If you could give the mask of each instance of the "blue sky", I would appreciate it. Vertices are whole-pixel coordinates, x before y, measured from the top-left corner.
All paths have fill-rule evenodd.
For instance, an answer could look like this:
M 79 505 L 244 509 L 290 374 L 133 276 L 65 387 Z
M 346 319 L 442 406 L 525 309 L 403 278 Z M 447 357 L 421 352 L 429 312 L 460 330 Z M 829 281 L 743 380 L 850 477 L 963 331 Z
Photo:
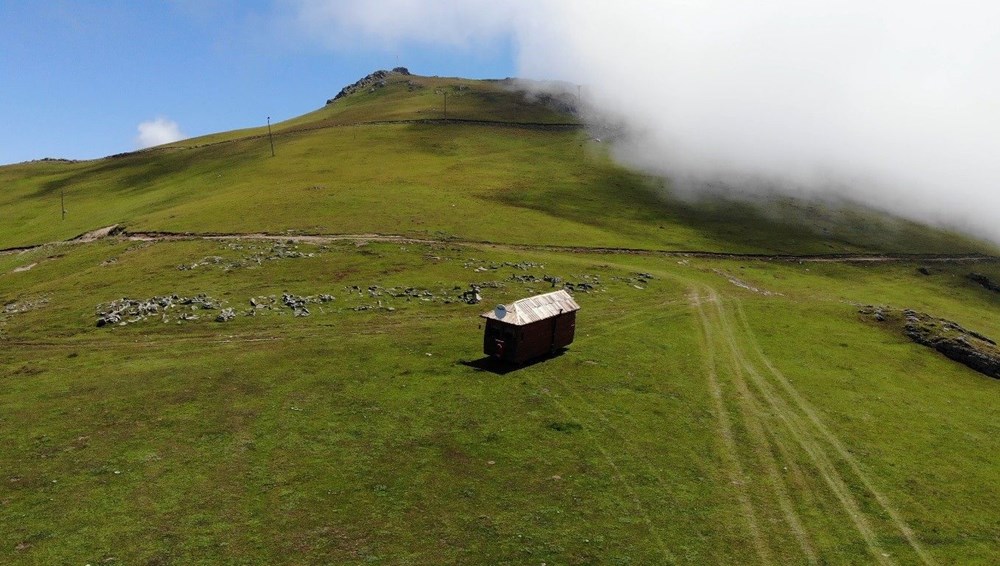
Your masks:
M 358 37 L 332 48 L 333 42 L 321 42 L 295 22 L 298 5 L 293 1 L 180 0 L 170 1 L 48 1 L 3 0 L 0 10 L 0 78 L 0 114 L 6 134 L 0 137 L 0 164 L 50 157 L 86 159 L 137 149 L 138 124 L 161 117 L 176 123 L 185 137 L 263 124 L 268 116 L 275 122 L 319 108 L 341 88 L 374 70 L 403 64 L 418 74 L 478 77 L 505 77 L 517 74 L 510 40 L 502 37 L 472 46 L 459 47 L 416 42 L 390 42 Z

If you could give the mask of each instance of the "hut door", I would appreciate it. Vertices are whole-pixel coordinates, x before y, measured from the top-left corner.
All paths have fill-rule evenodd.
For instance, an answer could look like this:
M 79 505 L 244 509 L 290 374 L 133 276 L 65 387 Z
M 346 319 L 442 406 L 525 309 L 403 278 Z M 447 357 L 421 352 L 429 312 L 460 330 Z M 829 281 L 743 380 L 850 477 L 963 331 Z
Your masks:
M 560 321 L 564 318 L 562 315 L 562 309 L 560 309 L 559 314 L 552 319 L 552 331 L 550 345 L 549 349 L 550 353 L 554 353 L 558 348 L 557 335 L 559 327 Z

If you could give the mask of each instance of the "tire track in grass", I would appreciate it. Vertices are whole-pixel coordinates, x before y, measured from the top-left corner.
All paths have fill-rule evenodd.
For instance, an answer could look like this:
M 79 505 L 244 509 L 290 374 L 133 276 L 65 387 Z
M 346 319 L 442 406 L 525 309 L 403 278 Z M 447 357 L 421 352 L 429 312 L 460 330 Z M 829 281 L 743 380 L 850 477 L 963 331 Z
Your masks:
M 758 524 L 756 513 L 751 502 L 745 480 L 746 475 L 739 457 L 732 428 L 722 395 L 722 390 L 718 379 L 712 343 L 712 332 L 709 320 L 702 303 L 702 298 L 696 289 L 690 294 L 690 303 L 696 309 L 700 323 L 700 346 L 704 367 L 704 371 L 718 421 L 719 436 L 725 449 L 723 455 L 727 463 L 731 485 L 737 487 L 737 498 L 743 511 L 756 553 L 762 563 L 772 563 L 773 561 Z
M 740 375 L 739 384 L 743 409 L 743 419 L 747 429 L 751 430 L 756 441 L 755 453 L 767 466 L 769 480 L 777 498 L 783 514 L 809 564 L 817 564 L 819 560 L 814 546 L 798 515 L 794 509 L 787 487 L 782 479 L 775 459 L 770 450 L 768 437 L 759 419 L 755 419 L 751 416 L 762 414 L 758 404 L 752 407 L 747 405 L 750 401 L 750 395 Z M 564 381 L 556 379 L 564 390 L 585 407 L 610 430 L 618 436 L 634 457 L 645 462 L 649 471 L 664 488 L 667 484 L 660 472 L 644 455 L 643 451 L 637 449 L 625 434 L 616 427 L 606 413 L 588 401 L 576 391 L 568 387 Z M 734 372 L 742 371 L 737 362 L 731 353 L 730 360 Z M 635 420 L 626 415 L 622 417 L 636 425 Z M 632 322 L 629 327 L 639 323 Z
M 577 335 L 574 340 L 576 344 L 589 342 L 601 338 L 605 332 L 613 331 L 618 334 L 623 330 L 649 324 L 646 317 L 649 313 L 644 310 L 632 309 L 623 313 L 614 316 L 608 315 L 588 323 L 589 332 L 584 336 Z M 658 303 L 650 305 L 650 309 L 657 312 L 664 307 L 671 305 L 681 304 L 681 300 L 673 299 L 668 299 Z
M 879 543 L 877 535 L 873 527 L 861 509 L 850 488 L 839 474 L 835 466 L 815 440 L 809 438 L 808 433 L 800 428 L 800 424 L 795 422 L 787 413 L 779 413 L 778 417 L 786 426 L 793 438 L 811 459 L 823 480 L 839 502 L 843 510 L 863 539 L 870 554 L 882 564 L 895 564 Z M 782 411 L 790 410 L 786 405 Z
M 564 391 L 582 405 L 598 419 L 606 428 L 614 433 L 627 448 L 633 458 L 644 462 L 648 471 L 661 487 L 666 488 L 670 485 L 661 472 L 646 455 L 646 451 L 640 449 L 631 441 L 628 435 L 623 433 L 614 423 L 607 413 L 589 401 L 562 379 L 556 378 L 555 382 L 559 384 Z M 648 324 L 648 320 L 642 317 L 643 313 L 633 312 L 613 320 L 604 319 L 606 326 L 613 327 L 615 331 L 619 332 L 623 329 Z M 653 310 L 657 311 L 669 305 L 681 304 L 682 300 L 670 299 L 653 305 Z M 622 414 L 621 418 L 637 427 L 642 426 L 636 419 L 627 414 Z M 578 339 L 577 343 L 586 342 L 592 340 L 588 337 Z M 626 324 L 620 324 L 624 321 L 630 321 Z M 598 327 L 603 329 L 605 324 Z
M 742 305 L 737 300 L 737 313 L 741 327 L 753 351 L 767 369 L 777 383 L 781 386 L 818 431 L 826 439 L 875 499 L 925 565 L 937 564 L 923 548 L 912 529 L 897 510 L 863 470 L 858 462 L 845 447 L 839 438 L 824 424 L 811 404 L 805 400 L 788 379 L 773 364 L 763 352 L 750 326 Z
M 665 560 L 669 563 L 676 563 L 677 559 L 664 542 L 649 514 L 648 510 L 643 504 L 635 488 L 625 475 L 606 449 L 585 426 L 582 431 L 587 436 L 589 443 L 599 451 L 618 481 L 629 495 L 636 510 L 646 526 Z M 545 394 L 558 409 L 568 418 L 573 419 L 573 413 L 556 397 L 545 390 Z M 625 508 L 624 504 L 620 502 L 621 507 Z
M 747 426 L 751 431 L 758 443 L 754 448 L 754 452 L 764 464 L 769 483 L 783 515 L 784 519 L 804 556 L 809 564 L 819 564 L 820 560 L 811 536 L 805 526 L 796 510 L 789 486 L 778 468 L 778 462 L 771 447 L 772 443 L 783 459 L 789 458 L 789 452 L 780 439 L 772 434 L 768 434 L 759 419 L 751 419 L 752 423 L 747 422 Z M 751 396 L 745 400 L 747 411 L 760 416 L 768 410 L 756 399 Z M 743 385 L 741 389 L 747 387 Z
M 716 295 L 715 304 L 723 330 L 727 335 L 727 339 L 743 364 L 763 399 L 777 416 L 785 425 L 794 439 L 810 458 L 823 479 L 840 503 L 842 508 L 864 540 L 871 555 L 882 564 L 895 564 L 880 546 L 876 532 L 863 512 L 853 493 L 822 446 L 809 434 L 808 427 L 789 405 L 764 381 L 760 373 L 741 354 L 733 332 L 733 326 L 726 316 L 724 307 Z
M 583 405 L 593 414 L 610 430 L 614 432 L 629 448 L 634 457 L 645 461 L 650 472 L 662 486 L 667 486 L 668 482 L 663 478 L 662 474 L 645 455 L 645 451 L 638 449 L 631 441 L 628 435 L 624 434 L 614 424 L 608 416 L 608 413 L 587 400 L 576 390 L 570 387 L 564 380 L 558 378 L 554 380 L 570 395 Z M 595 324 L 591 326 L 600 329 L 606 325 L 613 327 L 616 332 L 637 326 L 649 324 L 647 319 L 634 320 L 647 313 L 631 313 L 611 321 L 605 320 L 605 324 Z M 656 310 L 668 305 L 680 303 L 676 300 L 667 300 L 652 306 Z M 640 424 L 631 416 L 624 414 L 622 418 L 639 428 Z M 586 342 L 593 340 L 589 336 L 577 339 L 577 343 Z M 626 324 L 620 324 L 626 320 L 631 320 Z
M 585 399 L 582 395 L 569 387 L 564 380 L 556 378 L 555 381 L 578 402 L 582 404 L 589 411 L 611 431 L 615 434 L 626 448 L 632 458 L 645 464 L 647 469 L 661 487 L 666 488 L 668 484 L 659 471 L 646 456 L 644 451 L 638 449 L 631 441 L 628 436 L 622 433 L 610 420 L 604 412 Z M 624 476 L 614 463 L 610 461 L 610 455 L 598 447 L 619 475 L 620 481 L 625 482 Z M 641 505 L 638 495 L 634 490 L 631 494 L 637 506 Z M 668 559 L 672 561 L 677 561 L 671 554 Z M 634 419 L 628 419 L 637 424 Z
M 621 440 L 622 444 L 626 447 L 633 458 L 643 461 L 651 475 L 655 478 L 660 485 L 665 486 L 668 485 L 660 472 L 645 455 L 645 452 L 637 448 L 627 435 L 622 433 L 616 425 L 608 418 L 607 413 L 598 408 L 584 398 L 581 394 L 570 388 L 563 380 L 556 378 L 555 380 L 562 388 L 568 394 L 581 404 Z M 629 417 L 623 417 L 637 425 L 639 424 L 633 419 Z
M 739 394 L 738 398 L 743 422 L 753 442 L 752 451 L 763 466 L 765 474 L 787 525 L 807 560 L 811 564 L 818 564 L 819 560 L 815 547 L 796 510 L 787 485 L 778 467 L 778 463 L 770 446 L 769 437 L 762 423 L 762 417 L 767 411 L 754 396 L 747 384 L 743 372 L 747 370 L 743 359 L 719 311 L 719 318 L 728 359 L 731 365 L 733 381 Z M 708 301 L 718 308 L 722 307 L 718 296 L 713 289 L 707 288 Z M 781 442 L 777 437 L 771 437 L 776 445 Z

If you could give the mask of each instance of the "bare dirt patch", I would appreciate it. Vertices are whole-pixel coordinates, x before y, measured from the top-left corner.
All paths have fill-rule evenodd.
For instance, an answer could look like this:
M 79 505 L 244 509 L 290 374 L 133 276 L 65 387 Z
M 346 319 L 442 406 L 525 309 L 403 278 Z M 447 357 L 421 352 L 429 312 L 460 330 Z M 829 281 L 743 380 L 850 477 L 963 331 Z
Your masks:
M 70 240 L 71 242 L 82 243 L 88 243 L 114 235 L 122 231 L 119 225 L 115 224 L 110 226 L 99 228 L 80 235 Z
M 781 296 L 781 293 L 771 291 L 760 288 L 746 281 L 740 279 L 724 271 L 717 269 L 713 269 L 713 272 L 727 279 L 732 284 L 740 288 L 759 294 L 766 296 Z
M 26 265 L 18 267 L 13 269 L 11 273 L 16 273 L 25 272 L 30 270 L 39 264 L 37 262 Z

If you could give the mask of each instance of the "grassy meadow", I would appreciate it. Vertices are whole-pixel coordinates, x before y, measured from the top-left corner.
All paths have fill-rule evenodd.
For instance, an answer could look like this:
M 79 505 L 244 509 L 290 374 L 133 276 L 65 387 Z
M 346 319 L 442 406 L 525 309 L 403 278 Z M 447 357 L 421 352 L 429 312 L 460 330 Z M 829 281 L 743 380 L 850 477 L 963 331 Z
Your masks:
M 346 99 L 277 129 L 275 159 L 265 139 L 228 134 L 121 157 L 78 163 L 44 161 L 0 167 L 0 248 L 54 241 L 118 222 L 131 231 L 282 234 L 282 239 L 135 241 L 120 237 L 0 253 L 0 564 L 168 564 L 994 564 L 1000 552 L 1000 384 L 857 314 L 863 304 L 914 308 L 1000 339 L 1000 296 L 966 279 L 971 270 L 1000 281 L 1000 263 L 982 262 L 802 262 L 598 252 L 588 247 L 783 253 L 990 253 L 991 245 L 862 210 L 834 211 L 792 201 L 781 220 L 738 201 L 688 202 L 671 197 L 669 186 L 617 166 L 584 131 L 454 124 L 350 124 L 412 117 L 433 106 L 434 89 L 464 86 L 469 117 L 497 112 L 504 120 L 562 121 L 490 83 L 414 77 L 427 86 L 412 90 L 403 82 Z M 576 340 L 563 354 L 518 368 L 496 367 L 483 358 L 480 312 L 554 287 L 547 276 L 580 289 Z M 175 296 L 213 299 L 215 309 L 180 304 L 130 322 L 97 327 L 98 312 L 114 300 Z M 435 242 L 382 242 L 362 237 L 320 245 L 293 241 L 304 234 L 394 234 Z M 308 298 L 308 317 L 282 303 L 285 294 Z M 484 300 L 473 306 L 457 299 L 475 284 Z M 214 320 L 225 307 L 237 315 L 227 323 Z M 57 219 L 63 190 L 69 215 Z

